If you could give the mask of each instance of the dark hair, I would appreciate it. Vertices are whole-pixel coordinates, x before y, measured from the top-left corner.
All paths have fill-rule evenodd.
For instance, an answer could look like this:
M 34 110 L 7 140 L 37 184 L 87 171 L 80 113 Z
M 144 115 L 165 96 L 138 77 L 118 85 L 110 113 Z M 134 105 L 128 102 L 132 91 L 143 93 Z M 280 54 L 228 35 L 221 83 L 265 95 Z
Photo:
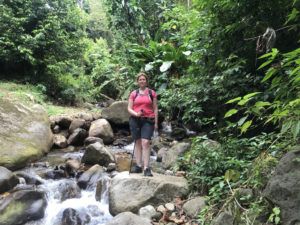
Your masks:
M 148 82 L 148 77 L 146 73 L 145 72 L 142 72 L 138 73 L 136 77 L 136 81 L 138 81 L 138 79 L 142 76 L 144 76 L 145 77 L 147 82 Z

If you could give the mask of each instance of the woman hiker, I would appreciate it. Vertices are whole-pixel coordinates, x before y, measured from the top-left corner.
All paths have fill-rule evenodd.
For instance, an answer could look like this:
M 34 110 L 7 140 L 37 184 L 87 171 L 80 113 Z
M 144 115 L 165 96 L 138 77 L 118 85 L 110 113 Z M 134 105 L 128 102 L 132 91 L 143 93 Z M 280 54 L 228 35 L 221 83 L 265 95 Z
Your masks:
M 137 75 L 136 79 L 139 89 L 132 91 L 129 97 L 128 110 L 131 116 L 129 122 L 131 134 L 135 142 L 135 146 L 134 153 L 136 160 L 136 165 L 132 168 L 131 172 L 136 173 L 140 173 L 144 172 L 144 176 L 153 176 L 151 170 L 149 166 L 150 156 L 150 141 L 154 131 L 158 129 L 158 115 L 157 96 L 156 92 L 152 90 L 147 87 L 148 83 L 148 76 L 142 72 Z

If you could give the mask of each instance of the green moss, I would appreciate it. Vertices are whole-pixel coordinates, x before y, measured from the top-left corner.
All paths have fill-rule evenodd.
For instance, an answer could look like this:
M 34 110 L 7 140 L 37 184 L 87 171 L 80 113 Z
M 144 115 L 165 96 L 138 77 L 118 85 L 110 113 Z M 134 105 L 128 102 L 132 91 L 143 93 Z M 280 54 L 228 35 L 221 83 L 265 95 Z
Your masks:
M 18 218 L 18 216 L 22 214 L 25 209 L 25 204 L 20 202 L 13 202 L 9 204 L 0 215 L 0 224 L 12 224 L 14 221 L 15 223 L 16 218 Z

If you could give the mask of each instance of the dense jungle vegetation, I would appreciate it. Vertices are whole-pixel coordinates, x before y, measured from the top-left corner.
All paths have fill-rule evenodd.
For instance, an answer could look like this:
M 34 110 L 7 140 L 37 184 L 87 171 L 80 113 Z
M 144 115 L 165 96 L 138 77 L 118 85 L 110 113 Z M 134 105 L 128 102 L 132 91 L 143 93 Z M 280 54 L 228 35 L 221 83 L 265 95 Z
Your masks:
M 158 91 L 160 115 L 164 120 L 175 121 L 180 125 L 204 134 L 192 138 L 192 148 L 178 163 L 175 168 L 186 170 L 191 189 L 195 192 L 208 195 L 208 207 L 198 215 L 202 224 L 209 224 L 213 217 L 226 208 L 230 208 L 239 224 L 249 224 L 257 218 L 276 224 L 280 224 L 280 210 L 275 206 L 268 203 L 260 194 L 278 159 L 295 145 L 299 145 L 300 117 L 300 22 L 300 0 L 267 0 L 263 1 L 231 0 L 79 0 L 0 0 L 0 76 L 2 80 L 36 85 L 37 89 L 59 104 L 78 105 L 84 102 L 95 103 L 107 98 L 120 99 L 127 99 L 130 90 L 134 89 L 135 75 L 143 69 L 150 75 L 150 87 Z M 239 187 L 252 188 L 257 194 L 246 199 L 241 199 L 233 193 Z M 215 151 L 210 151 L 200 143 L 208 137 L 222 143 Z

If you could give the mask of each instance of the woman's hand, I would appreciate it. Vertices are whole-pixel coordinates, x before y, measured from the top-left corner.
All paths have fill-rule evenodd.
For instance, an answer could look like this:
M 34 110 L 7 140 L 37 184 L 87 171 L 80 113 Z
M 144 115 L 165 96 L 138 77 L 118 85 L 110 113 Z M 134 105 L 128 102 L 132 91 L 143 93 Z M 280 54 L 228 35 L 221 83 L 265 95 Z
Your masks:
M 140 111 L 136 113 L 136 117 L 141 117 L 143 115 L 143 111 Z

